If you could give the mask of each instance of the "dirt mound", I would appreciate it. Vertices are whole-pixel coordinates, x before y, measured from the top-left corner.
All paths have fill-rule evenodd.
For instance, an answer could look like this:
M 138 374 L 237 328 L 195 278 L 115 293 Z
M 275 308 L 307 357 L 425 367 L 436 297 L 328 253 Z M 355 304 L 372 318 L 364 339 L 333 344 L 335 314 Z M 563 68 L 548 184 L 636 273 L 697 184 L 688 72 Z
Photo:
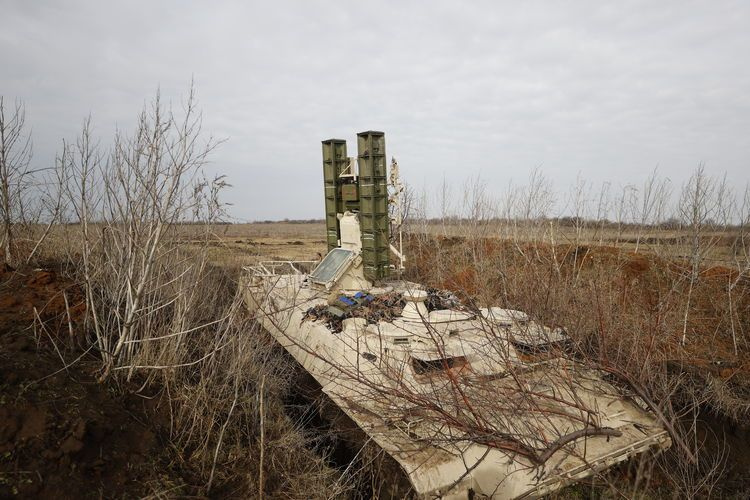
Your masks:
M 35 320 L 41 320 L 50 334 L 68 336 L 72 330 L 76 337 L 70 341 L 81 341 L 83 334 L 81 328 L 86 310 L 84 294 L 80 286 L 59 278 L 57 272 L 51 269 L 30 269 L 16 270 L 6 266 L 0 276 L 0 322 L 6 330 L 19 329 L 23 331 L 28 330 Z M 48 341 L 45 335 L 41 335 L 40 342 Z
M 84 313 L 82 295 L 73 284 L 59 278 L 54 270 L 32 270 L 20 271 L 4 269 L 0 287 L 0 498 L 113 498 L 143 496 L 163 487 L 164 483 L 179 487 L 186 483 L 179 474 L 170 472 L 167 442 L 169 418 L 157 404 L 157 400 L 114 391 L 112 387 L 96 383 L 98 362 L 90 353 L 65 370 L 60 355 L 69 364 L 82 355 L 77 342 L 69 342 L 67 320 L 70 315 L 76 333 Z M 28 326 L 37 313 L 46 324 L 52 336 L 65 336 L 55 345 L 43 335 L 34 336 L 34 330 Z M 63 291 L 69 301 L 66 309 Z

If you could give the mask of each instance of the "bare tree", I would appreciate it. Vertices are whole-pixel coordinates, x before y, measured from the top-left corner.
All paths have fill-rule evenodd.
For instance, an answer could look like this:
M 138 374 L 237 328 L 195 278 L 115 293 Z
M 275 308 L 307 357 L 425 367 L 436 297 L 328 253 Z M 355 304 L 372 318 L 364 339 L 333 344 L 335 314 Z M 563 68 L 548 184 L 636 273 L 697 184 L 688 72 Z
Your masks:
M 446 221 L 452 216 L 452 190 L 446 179 L 445 174 L 443 177 L 438 196 L 438 202 L 440 210 L 440 214 L 443 236 L 447 237 L 448 233 L 446 225 Z
M 725 203 L 728 198 L 728 187 L 725 179 L 720 181 L 706 175 L 704 165 L 700 164 L 683 188 L 679 204 L 679 212 L 683 222 L 689 233 L 690 242 L 689 253 L 690 265 L 688 294 L 683 323 L 682 343 L 686 343 L 688 322 L 692 293 L 699 277 L 701 265 L 707 253 L 717 242 L 717 237 L 708 234 L 708 230 L 715 225 L 717 218 L 726 213 Z
M 153 363 L 153 356 L 160 357 L 158 366 L 170 364 L 163 348 L 180 358 L 173 345 L 154 343 L 153 338 L 173 338 L 177 341 L 188 332 L 202 327 L 193 323 L 191 305 L 199 296 L 200 287 L 196 286 L 203 278 L 208 260 L 206 251 L 199 251 L 194 255 L 174 243 L 178 225 L 183 222 L 201 222 L 189 227 L 205 236 L 198 250 L 207 248 L 210 224 L 218 218 L 222 210 L 218 195 L 227 185 L 222 175 L 209 180 L 200 174 L 207 156 L 217 143 L 211 139 L 201 141 L 201 118 L 195 107 L 195 99 L 192 89 L 181 116 L 162 104 L 158 93 L 152 105 L 141 113 L 132 137 L 118 132 L 111 153 L 103 154 L 93 138 L 90 119 L 85 120 L 81 134 L 75 144 L 65 143 L 58 164 L 58 177 L 66 183 L 64 190 L 78 224 L 73 229 L 80 248 L 73 249 L 68 259 L 76 262 L 86 294 L 88 321 L 103 359 L 103 379 L 116 369 L 127 368 L 130 376 L 140 364 L 134 361 L 143 353 Z M 140 345 L 151 342 L 145 350 Z
M 32 173 L 29 169 L 32 151 L 30 136 L 24 133 L 25 119 L 25 107 L 20 101 L 16 102 L 10 112 L 6 114 L 4 98 L 0 95 L 0 216 L 3 226 L 2 231 L 3 245 L 6 264 L 14 263 L 15 257 L 13 225 L 16 219 L 23 214 L 22 197 L 27 185 L 28 176 Z
M 605 229 L 610 209 L 610 195 L 609 191 L 611 186 L 609 182 L 604 182 L 599 192 L 596 215 L 597 227 L 593 238 L 596 239 L 596 233 L 598 233 L 599 239 L 599 244 L 603 245 Z
M 62 158 L 58 156 L 55 160 L 55 166 L 52 170 L 52 174 L 44 177 L 37 187 L 39 199 L 39 204 L 38 215 L 34 222 L 39 223 L 42 219 L 42 215 L 46 216 L 46 223 L 41 234 L 34 234 L 34 245 L 29 252 L 26 258 L 26 264 L 28 264 L 37 256 L 38 252 L 44 248 L 44 244 L 56 224 L 62 221 L 68 205 L 65 190 L 67 185 L 67 181 L 64 176 L 67 171 L 62 164 Z
M 583 234 L 586 227 L 586 222 L 590 197 L 590 184 L 578 174 L 575 185 L 571 187 L 569 194 L 568 207 L 569 212 L 572 216 L 570 220 L 575 231 L 573 246 L 574 246 L 573 253 L 574 262 L 579 262 L 579 257 L 580 247 L 583 241 Z M 575 272 L 576 280 L 580 270 L 579 267 Z
M 555 194 L 553 190 L 551 181 L 547 179 L 539 168 L 535 168 L 530 174 L 528 184 L 523 190 L 521 211 L 520 215 L 523 220 L 540 220 L 547 216 L 549 212 L 555 204 Z
M 644 183 L 641 193 L 640 202 L 640 206 L 633 204 L 633 221 L 638 224 L 635 250 L 636 254 L 639 250 L 644 229 L 649 225 L 661 220 L 667 202 L 669 197 L 669 180 L 665 178 L 661 180 L 658 175 L 658 167 L 655 167 L 651 174 Z
M 617 234 L 615 244 L 619 244 L 623 235 L 624 226 L 628 223 L 628 209 L 637 203 L 637 191 L 635 187 L 631 185 L 624 185 L 620 195 L 616 200 L 616 204 L 614 208 L 615 221 L 617 224 Z

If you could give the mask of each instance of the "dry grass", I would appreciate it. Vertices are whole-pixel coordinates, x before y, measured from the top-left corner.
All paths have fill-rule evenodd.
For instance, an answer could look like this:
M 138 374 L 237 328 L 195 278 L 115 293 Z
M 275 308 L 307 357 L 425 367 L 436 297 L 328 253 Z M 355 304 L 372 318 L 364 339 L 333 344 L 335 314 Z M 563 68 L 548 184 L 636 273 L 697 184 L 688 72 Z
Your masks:
M 448 288 L 481 305 L 496 305 L 525 310 L 548 325 L 563 325 L 577 342 L 577 355 L 611 367 L 640 384 L 677 427 L 700 461 L 691 466 L 687 457 L 674 450 L 656 461 L 637 461 L 626 473 L 638 476 L 623 483 L 608 477 L 610 491 L 635 496 L 677 491 L 685 495 L 707 495 L 723 476 L 725 453 L 719 445 L 706 446 L 697 436 L 694 416 L 711 410 L 741 424 L 747 417 L 750 405 L 747 393 L 750 370 L 750 284 L 743 273 L 747 262 L 737 262 L 732 232 L 704 233 L 711 242 L 711 256 L 704 258 L 698 278 L 691 286 L 684 231 L 657 229 L 638 232 L 576 232 L 569 228 L 532 225 L 520 228 L 497 225 L 475 237 L 465 226 L 430 224 L 408 238 L 408 277 L 439 288 Z M 234 267 L 251 259 L 309 259 L 314 252 L 324 252 L 323 224 L 274 224 L 235 225 L 213 231 L 219 243 L 210 250 L 213 259 L 221 265 Z M 664 471 L 653 483 L 643 475 L 655 467 Z M 687 343 L 681 343 L 682 332 L 687 331 Z M 686 290 L 693 285 L 690 300 Z M 640 239 L 635 253 L 635 238 Z
M 295 372 L 245 310 L 237 288 L 240 264 L 227 227 L 211 225 L 223 214 L 218 194 L 225 185 L 220 176 L 208 181 L 200 171 L 215 143 L 201 140 L 201 121 L 191 93 L 180 115 L 161 103 L 158 96 L 139 116 L 133 135 L 118 132 L 109 151 L 100 151 L 87 119 L 77 140 L 66 144 L 56 164 L 58 201 L 49 217 L 54 221 L 76 220 L 70 224 L 18 224 L 13 247 L 17 256 L 34 254 L 34 263 L 53 261 L 85 295 L 81 326 L 87 349 L 100 359 L 99 382 L 130 387 L 137 381 L 138 391 L 158 400 L 170 414 L 170 439 L 178 466 L 202 481 L 189 494 L 302 498 L 335 496 L 346 490 L 339 476 L 309 444 L 310 440 L 286 415 L 283 402 Z M 300 244 L 265 235 L 268 248 L 297 248 Z M 154 485 L 155 497 L 170 489 L 171 485 Z M 224 238 L 215 235 L 218 229 L 226 229 Z M 266 461 L 256 460 L 261 452 Z M 251 250 L 246 257 L 258 257 Z
M 325 227 L 323 223 L 291 223 L 277 222 L 275 223 L 257 223 L 214 225 L 210 227 L 211 238 L 209 254 L 212 263 L 223 266 L 234 266 L 251 265 L 263 260 L 308 260 L 322 257 L 327 251 L 327 245 L 324 239 Z M 186 225 L 178 228 L 177 232 L 179 241 L 188 246 L 194 246 L 204 243 L 196 238 L 196 227 Z
M 693 464 L 676 446 L 659 461 L 665 490 L 685 497 L 708 495 L 727 478 L 747 482 L 746 472 L 726 464 L 721 435 L 707 437 L 715 442 L 708 446 L 699 432 L 698 416 L 713 412 L 742 427 L 750 411 L 750 281 L 742 273 L 745 262 L 738 267 L 718 266 L 705 261 L 694 281 L 689 260 L 678 257 L 680 249 L 642 250 L 635 254 L 630 246 L 556 243 L 528 240 L 435 236 L 421 233 L 410 238 L 410 277 L 433 286 L 449 288 L 482 305 L 495 305 L 524 310 L 547 324 L 564 326 L 576 343 L 576 355 L 616 371 L 643 387 L 673 424 L 699 461 Z M 628 497 L 655 493 L 642 477 L 636 482 L 618 484 L 616 490 L 638 485 L 638 489 L 626 492 Z M 741 454 L 748 446 L 737 443 L 737 450 Z
M 546 323 L 564 325 L 576 340 L 580 355 L 608 362 L 642 383 L 676 423 L 685 421 L 684 413 L 707 407 L 740 423 L 747 416 L 748 400 L 743 377 L 750 371 L 750 291 L 730 258 L 724 258 L 722 267 L 705 260 L 690 304 L 686 302 L 689 266 L 678 243 L 683 241 L 673 229 L 642 232 L 639 252 L 635 254 L 631 235 L 626 232 L 602 234 L 571 232 L 569 228 L 529 225 L 514 233 L 506 225 L 484 229 L 480 238 L 461 225 L 451 227 L 447 238 L 441 225 L 431 223 L 409 237 L 408 277 L 434 286 L 451 289 L 476 302 L 526 310 Z M 192 311 L 190 325 L 201 325 L 230 314 L 231 319 L 218 327 L 202 328 L 176 341 L 151 342 L 132 359 L 139 366 L 175 366 L 169 370 L 140 368 L 133 375 L 151 391 L 157 390 L 174 416 L 174 442 L 182 465 L 205 479 L 200 493 L 216 494 L 258 496 L 260 479 L 259 453 L 264 449 L 264 495 L 292 498 L 321 498 L 352 493 L 347 484 L 315 449 L 314 440 L 288 416 L 283 399 L 295 377 L 290 361 L 281 354 L 267 335 L 256 328 L 237 303 L 234 290 L 241 266 L 261 260 L 306 260 L 326 251 L 323 224 L 276 223 L 202 226 L 176 225 L 166 243 L 193 256 L 183 262 L 206 261 L 201 279 L 189 278 L 182 284 L 197 290 L 188 306 Z M 673 451 L 654 463 L 637 462 L 626 472 L 641 479 L 621 481 L 606 477 L 607 488 L 629 496 L 670 492 L 706 494 L 721 477 L 713 467 L 721 456 L 716 446 L 703 447 L 689 424 L 684 434 L 701 454 L 701 466 L 691 466 Z M 79 225 L 54 227 L 38 259 L 67 259 L 79 250 Z M 679 470 L 681 474 L 662 474 L 660 481 L 644 480 L 643 473 L 654 468 Z M 710 248 L 715 254 L 736 255 L 725 236 Z M 687 310 L 687 344 L 679 342 Z M 728 296 L 728 284 L 739 283 Z M 154 485 L 155 493 L 168 485 Z
M 486 238 L 514 241 L 520 243 L 543 242 L 541 243 L 616 247 L 623 251 L 638 251 L 667 258 L 677 258 L 690 256 L 690 236 L 687 230 L 653 227 L 642 229 L 631 227 L 619 228 L 611 224 L 599 225 L 595 222 L 591 222 L 580 228 L 554 221 L 535 223 L 512 223 L 500 221 L 489 221 L 482 224 L 481 234 L 477 235 L 476 228 L 463 221 L 449 221 L 443 222 L 436 220 L 423 225 L 416 225 L 411 228 L 413 234 L 417 233 L 446 238 L 458 237 L 473 238 L 479 236 Z M 705 259 L 709 264 L 735 265 L 735 241 L 743 236 L 738 228 L 718 229 L 707 231 L 701 236 L 708 242 L 712 242 Z

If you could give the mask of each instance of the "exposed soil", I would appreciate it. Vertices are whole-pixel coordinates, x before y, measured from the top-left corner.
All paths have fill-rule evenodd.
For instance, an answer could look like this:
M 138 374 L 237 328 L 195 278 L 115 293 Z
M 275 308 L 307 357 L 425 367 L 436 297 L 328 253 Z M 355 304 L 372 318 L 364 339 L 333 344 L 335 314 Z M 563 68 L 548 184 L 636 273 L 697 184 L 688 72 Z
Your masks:
M 186 481 L 170 468 L 169 450 L 166 446 L 170 417 L 158 409 L 155 401 L 97 382 L 97 363 L 94 353 L 84 354 L 80 347 L 81 323 L 85 309 L 82 291 L 62 278 L 52 269 L 16 270 L 3 266 L 0 275 L 0 498 L 118 498 L 143 496 L 166 487 L 184 488 Z M 36 317 L 46 325 L 46 329 L 31 326 Z M 64 368 L 63 359 L 72 366 Z
M 613 247 L 560 244 L 555 246 L 537 242 L 515 243 L 494 239 L 480 239 L 471 243 L 460 237 L 437 237 L 432 245 L 419 245 L 412 250 L 416 276 L 435 286 L 455 291 L 462 299 L 480 296 L 516 300 L 521 308 L 527 309 L 534 291 L 527 287 L 519 286 L 523 278 L 517 279 L 533 271 L 536 278 L 545 278 L 557 283 L 537 282 L 531 284 L 561 294 L 554 286 L 576 284 L 582 290 L 577 297 L 585 297 L 585 287 L 607 275 L 608 285 L 622 297 L 617 309 L 624 314 L 651 314 L 669 307 L 673 314 L 682 317 L 689 283 L 690 264 L 684 259 L 669 259 L 645 252 L 635 253 Z M 687 324 L 688 344 L 681 345 L 683 321 L 671 321 L 668 326 L 671 330 L 660 347 L 666 359 L 678 359 L 681 364 L 689 364 L 723 379 L 750 378 L 750 350 L 744 337 L 750 330 L 750 278 L 739 275 L 736 269 L 718 265 L 702 267 L 689 304 L 691 313 Z M 477 271 L 477 264 L 469 250 L 473 246 L 480 259 L 501 271 L 483 275 Z M 727 286 L 733 283 L 732 308 L 727 305 Z M 506 286 L 504 273 L 516 280 L 512 286 Z M 434 270 L 441 262 L 444 268 L 435 280 Z M 735 354 L 733 330 L 736 334 L 738 350 Z M 566 305 L 570 311 L 576 310 L 577 303 Z M 553 274 L 559 268 L 560 276 Z

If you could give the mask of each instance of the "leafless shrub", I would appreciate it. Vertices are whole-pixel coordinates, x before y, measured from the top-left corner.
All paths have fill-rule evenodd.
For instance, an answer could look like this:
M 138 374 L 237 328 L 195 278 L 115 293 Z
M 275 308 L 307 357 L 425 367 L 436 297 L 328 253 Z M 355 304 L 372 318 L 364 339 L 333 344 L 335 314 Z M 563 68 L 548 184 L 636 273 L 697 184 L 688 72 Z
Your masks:
M 200 117 L 192 89 L 180 112 L 162 103 L 159 95 L 140 115 L 132 135 L 118 132 L 110 149 L 104 150 L 93 136 L 91 118 L 85 120 L 78 139 L 64 143 L 54 173 L 59 189 L 49 191 L 48 203 L 66 223 L 54 237 L 68 241 L 60 248 L 68 270 L 85 291 L 86 313 L 84 328 L 101 358 L 101 383 L 138 382 L 141 392 L 159 399 L 171 416 L 171 438 L 181 465 L 206 480 L 199 493 L 228 491 L 293 498 L 321 497 L 347 489 L 320 456 L 307 447 L 309 439 L 285 416 L 281 399 L 291 378 L 289 363 L 274 352 L 236 296 L 236 276 L 209 264 L 213 224 L 223 218 L 222 190 L 228 185 L 222 176 L 207 178 L 202 171 L 209 155 L 219 142 L 203 138 Z M 187 223 L 192 237 L 187 244 L 177 236 Z M 153 485 L 156 497 L 174 486 Z M 256 458 L 259 452 L 265 457 L 260 464 Z
M 5 262 L 12 265 L 16 259 L 15 252 L 14 225 L 26 220 L 24 195 L 29 188 L 33 171 L 29 168 L 32 153 L 30 136 L 25 134 L 25 109 L 23 103 L 17 102 L 7 115 L 4 98 L 0 95 L 0 217 L 2 221 L 2 238 Z
M 118 132 L 111 153 L 103 155 L 91 136 L 90 118 L 84 122 L 83 130 L 75 146 L 65 143 L 59 164 L 59 177 L 66 181 L 65 192 L 78 222 L 71 235 L 80 241 L 80 248 L 74 249 L 69 258 L 78 263 L 87 298 L 87 314 L 103 359 L 103 378 L 127 365 L 130 378 L 136 365 L 132 363 L 141 343 L 160 336 L 180 337 L 196 325 L 190 322 L 190 312 L 185 308 L 195 300 L 195 288 L 189 284 L 199 282 L 206 265 L 205 252 L 198 251 L 195 256 L 173 244 L 169 239 L 177 224 L 188 221 L 191 214 L 199 213 L 202 204 L 207 212 L 201 222 L 210 224 L 220 211 L 214 201 L 214 190 L 208 198 L 202 193 L 212 187 L 197 178 L 208 154 L 216 144 L 212 141 L 200 143 L 200 121 L 191 92 L 182 119 L 165 109 L 157 96 L 150 110 L 141 113 L 136 130 L 130 138 Z M 168 325 L 163 324 L 164 316 L 156 313 L 164 309 L 174 312 Z
M 632 220 L 637 224 L 637 235 L 634 252 L 638 253 L 643 232 L 648 227 L 658 224 L 663 219 L 670 195 L 668 179 L 658 177 L 658 168 L 655 168 L 643 185 L 640 197 L 640 206 L 633 206 Z
M 706 235 L 707 230 L 712 226 L 728 222 L 728 187 L 725 179 L 720 181 L 707 176 L 704 171 L 704 166 L 700 165 L 693 174 L 683 188 L 679 204 L 679 212 L 685 225 L 689 232 L 690 242 L 689 258 L 690 262 L 688 297 L 683 324 L 682 343 L 687 342 L 687 328 L 692 294 L 699 278 L 701 266 L 709 250 L 716 245 L 719 238 L 714 235 Z
M 606 189 L 597 196 L 590 195 L 583 181 L 574 187 L 563 210 L 571 216 L 572 226 L 561 226 L 558 221 L 547 221 L 547 231 L 535 220 L 524 220 L 523 215 L 537 211 L 517 190 L 510 190 L 500 203 L 503 220 L 513 221 L 508 232 L 500 221 L 495 239 L 484 239 L 484 252 L 471 251 L 468 245 L 425 241 L 410 249 L 413 263 L 409 276 L 420 282 L 465 292 L 479 303 L 525 310 L 547 324 L 564 326 L 575 337 L 577 356 L 617 375 L 644 392 L 680 444 L 655 462 L 676 491 L 701 496 L 712 493 L 721 480 L 726 453 L 721 446 L 704 447 L 701 440 L 718 441 L 712 436 L 696 438 L 693 413 L 708 408 L 741 422 L 747 413 L 746 395 L 739 387 L 710 374 L 700 379 L 681 375 L 683 363 L 707 354 L 710 345 L 725 345 L 729 339 L 736 356 L 744 356 L 748 323 L 737 312 L 747 310 L 747 265 L 745 235 L 747 202 L 736 204 L 724 180 L 711 178 L 700 167 L 686 184 L 676 204 L 670 195 L 669 182 L 653 172 L 640 190 L 627 185 L 612 202 Z M 681 221 L 667 230 L 659 229 L 659 223 L 675 213 Z M 689 350 L 679 342 L 691 331 L 696 345 Z M 711 266 L 720 258 L 735 269 Z M 635 483 L 646 487 L 645 475 Z M 613 213 L 614 223 L 603 221 Z M 721 253 L 730 248 L 729 259 Z M 681 260 L 687 254 L 688 267 Z

